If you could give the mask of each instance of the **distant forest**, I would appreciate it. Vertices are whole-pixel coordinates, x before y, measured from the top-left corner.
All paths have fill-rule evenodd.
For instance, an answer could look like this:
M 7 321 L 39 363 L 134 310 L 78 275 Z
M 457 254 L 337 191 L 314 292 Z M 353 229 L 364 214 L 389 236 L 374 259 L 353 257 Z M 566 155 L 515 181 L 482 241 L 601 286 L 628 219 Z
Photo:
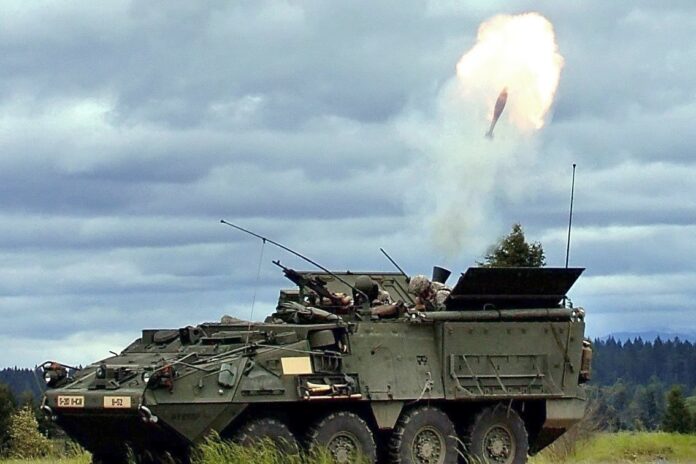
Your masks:
M 662 341 L 659 337 L 653 341 L 644 341 L 639 338 L 622 342 L 609 338 L 605 340 L 595 340 L 593 344 L 593 361 L 592 380 L 589 390 L 592 411 L 599 427 L 606 430 L 658 430 L 663 426 L 667 405 L 667 396 L 674 387 L 678 387 L 686 405 L 694 416 L 692 430 L 696 430 L 696 344 L 678 339 Z
M 15 399 L 21 399 L 26 397 L 30 394 L 36 399 L 40 398 L 44 387 L 43 382 L 38 372 L 35 376 L 33 369 L 13 367 L 15 368 L 5 368 L 0 371 L 0 384 L 5 384 L 9 387 Z
M 665 413 L 667 392 L 675 385 L 679 385 L 687 404 L 696 414 L 696 343 L 677 339 L 664 341 L 659 338 L 645 342 L 639 338 L 624 342 L 609 338 L 605 340 L 596 339 L 593 343 L 592 379 L 588 388 L 591 404 L 600 427 L 611 430 L 654 430 L 659 428 Z M 43 380 L 30 369 L 14 367 L 0 370 L 0 384 L 7 384 L 18 402 L 26 401 L 30 394 L 37 400 L 41 395 Z
M 685 392 L 691 394 L 696 388 L 696 344 L 678 339 L 663 341 L 658 337 L 655 341 L 644 342 L 640 338 L 623 342 L 610 338 L 603 340 L 595 339 L 593 343 L 592 385 L 600 387 L 613 385 L 620 380 L 624 383 L 636 385 L 647 385 L 656 380 L 667 386 L 678 384 L 682 386 Z M 29 391 L 38 397 L 41 393 L 42 379 L 35 376 L 32 369 L 15 367 L 0 370 L 0 382 L 8 385 L 16 397 L 20 397 L 24 392 Z
M 677 384 L 682 386 L 686 392 L 692 392 L 696 386 L 696 344 L 678 339 L 663 341 L 659 337 L 654 341 L 643 342 L 640 338 L 622 343 L 611 338 L 603 341 L 597 339 L 593 343 L 593 355 L 592 384 L 600 386 L 611 386 L 621 379 L 625 383 L 641 385 L 646 385 L 650 383 L 656 378 L 664 384 L 669 385 Z

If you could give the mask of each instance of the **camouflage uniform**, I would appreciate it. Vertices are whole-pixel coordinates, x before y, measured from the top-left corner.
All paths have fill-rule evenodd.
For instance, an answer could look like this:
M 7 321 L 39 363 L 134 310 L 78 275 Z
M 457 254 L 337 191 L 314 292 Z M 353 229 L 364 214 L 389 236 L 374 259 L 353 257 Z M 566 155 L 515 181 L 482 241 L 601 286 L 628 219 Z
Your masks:
M 444 284 L 437 282 L 432 282 L 426 277 L 422 275 L 418 275 L 410 278 L 408 292 L 416 296 L 416 304 L 415 309 L 423 311 L 441 311 L 446 309 L 444 303 L 451 292 L 450 288 Z
M 380 288 L 378 292 L 378 295 L 376 299 L 372 301 L 372 305 L 387 305 L 395 303 L 392 299 L 390 293 Z

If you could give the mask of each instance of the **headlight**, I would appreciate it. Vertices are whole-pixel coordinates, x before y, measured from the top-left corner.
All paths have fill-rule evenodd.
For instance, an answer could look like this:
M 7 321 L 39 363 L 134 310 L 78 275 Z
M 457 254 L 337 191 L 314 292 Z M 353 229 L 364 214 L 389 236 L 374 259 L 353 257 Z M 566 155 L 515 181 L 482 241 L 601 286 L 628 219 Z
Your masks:
M 54 388 L 61 385 L 67 380 L 68 376 L 68 371 L 66 367 L 58 363 L 50 362 L 46 362 L 41 367 L 43 371 L 43 378 L 47 386 L 51 388 Z
M 106 365 L 102 363 L 103 364 L 100 364 L 96 371 L 95 375 L 97 379 L 105 379 L 106 377 L 107 370 Z
M 153 389 L 164 387 L 168 388 L 171 392 L 173 388 L 173 382 L 176 376 L 176 373 L 172 365 L 167 364 L 152 371 L 144 371 L 141 375 L 141 379 L 146 383 L 148 388 Z

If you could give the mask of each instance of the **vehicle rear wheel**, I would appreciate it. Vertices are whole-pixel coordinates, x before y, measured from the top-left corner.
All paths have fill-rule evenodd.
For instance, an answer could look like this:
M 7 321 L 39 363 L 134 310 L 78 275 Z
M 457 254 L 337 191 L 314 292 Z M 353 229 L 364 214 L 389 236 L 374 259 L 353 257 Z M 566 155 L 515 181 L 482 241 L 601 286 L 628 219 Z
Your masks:
M 309 431 L 308 440 L 310 452 L 318 447 L 326 449 L 336 464 L 348 464 L 358 462 L 367 462 L 372 463 L 376 462 L 376 445 L 372 431 L 365 421 L 356 414 L 344 411 L 329 414 L 314 425 Z
M 454 425 L 446 413 L 436 407 L 424 406 L 406 412 L 401 416 L 394 429 L 389 443 L 391 459 L 393 463 L 416 464 L 456 464 L 458 459 L 456 434 Z
M 469 455 L 487 464 L 524 464 L 527 460 L 529 446 L 527 432 L 524 422 L 515 410 L 499 406 L 485 409 L 478 414 L 469 428 L 464 441 L 467 446 L 466 450 Z
M 295 454 L 299 453 L 299 446 L 297 440 L 294 435 L 284 423 L 277 419 L 268 417 L 248 420 L 236 432 L 234 436 L 234 441 L 244 446 L 252 446 L 263 440 L 268 440 L 274 443 L 278 450 L 284 453 L 291 454 Z

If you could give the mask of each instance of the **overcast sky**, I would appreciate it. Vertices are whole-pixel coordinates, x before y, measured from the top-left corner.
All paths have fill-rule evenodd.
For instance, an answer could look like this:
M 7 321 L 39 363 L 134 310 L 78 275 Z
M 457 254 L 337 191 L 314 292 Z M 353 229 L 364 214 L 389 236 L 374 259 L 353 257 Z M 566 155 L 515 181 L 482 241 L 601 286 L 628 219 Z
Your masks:
M 571 264 L 588 268 L 570 295 L 575 303 L 586 308 L 589 335 L 646 330 L 696 331 L 696 171 L 694 122 L 696 118 L 696 4 L 692 1 L 578 2 L 367 1 L 71 2 L 7 0 L 0 3 L 0 322 L 0 366 L 30 366 L 50 358 L 84 364 L 124 347 L 142 328 L 174 327 L 214 320 L 225 314 L 248 319 L 255 295 L 254 319 L 272 312 L 279 287 L 287 285 L 271 259 L 304 269 L 310 267 L 276 248 L 265 247 L 256 283 L 262 243 L 218 223 L 222 217 L 293 247 L 330 268 L 392 270 L 378 250 L 384 246 L 410 274 L 429 273 L 433 263 L 464 271 L 516 222 L 522 222 L 529 239 L 543 242 L 549 265 L 563 265 L 572 162 L 578 164 Z M 556 101 L 547 125 L 520 149 L 504 122 L 493 141 L 452 131 L 459 126 L 441 106 L 461 55 L 474 45 L 478 24 L 497 14 L 539 11 L 554 24 L 560 51 L 565 60 Z M 457 211 L 436 227 L 431 211 Z M 444 224 L 449 235 L 434 232 Z

